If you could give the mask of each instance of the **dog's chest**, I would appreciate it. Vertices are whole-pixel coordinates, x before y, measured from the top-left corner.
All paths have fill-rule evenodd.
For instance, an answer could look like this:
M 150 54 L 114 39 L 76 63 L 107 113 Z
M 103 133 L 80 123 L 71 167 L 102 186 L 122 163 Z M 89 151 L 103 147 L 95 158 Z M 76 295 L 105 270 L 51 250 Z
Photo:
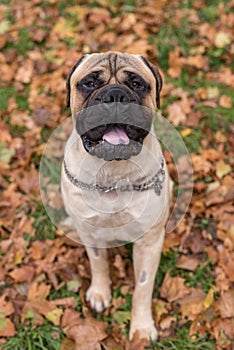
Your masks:
M 77 229 L 83 240 L 88 241 L 102 240 L 106 242 L 119 241 L 133 241 L 138 238 L 156 223 L 160 217 L 165 205 L 165 191 L 163 190 L 160 196 L 157 196 L 153 190 L 141 192 L 124 192 L 112 191 L 107 193 L 96 191 L 83 191 L 74 188 L 69 193 L 69 198 L 66 194 L 65 199 L 64 197 L 66 210 L 73 220 Z

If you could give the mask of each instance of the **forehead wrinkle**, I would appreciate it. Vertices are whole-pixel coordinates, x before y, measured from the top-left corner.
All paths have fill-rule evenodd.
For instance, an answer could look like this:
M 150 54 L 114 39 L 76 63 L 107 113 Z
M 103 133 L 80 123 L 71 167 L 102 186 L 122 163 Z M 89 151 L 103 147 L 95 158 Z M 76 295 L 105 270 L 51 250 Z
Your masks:
M 93 71 L 103 70 L 102 75 L 106 76 L 107 80 L 114 76 L 117 78 L 117 74 L 119 75 L 123 69 L 135 72 L 139 72 L 143 71 L 147 80 L 150 84 L 154 85 L 154 78 L 152 73 L 150 70 L 141 59 L 140 57 L 123 53 L 111 52 L 106 52 L 108 53 L 96 54 L 96 53 L 91 55 L 81 63 L 81 65 L 77 67 L 71 78 L 71 85 L 74 85 L 77 81 L 81 79 Z

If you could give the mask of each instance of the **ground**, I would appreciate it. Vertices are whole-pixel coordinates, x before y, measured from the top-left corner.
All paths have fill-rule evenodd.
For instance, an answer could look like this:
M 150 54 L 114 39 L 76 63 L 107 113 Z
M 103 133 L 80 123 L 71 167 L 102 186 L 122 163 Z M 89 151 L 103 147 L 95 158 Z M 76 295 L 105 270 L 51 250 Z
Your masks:
M 106 0 L 70 1 L 45 0 L 18 1 L 1 0 L 0 5 L 0 136 L 0 210 L 0 348 L 13 350 L 62 349 L 103 349 L 107 350 L 176 349 L 180 350 L 195 349 L 234 349 L 234 226 L 232 201 L 234 196 L 233 163 L 233 93 L 232 56 L 234 48 L 231 33 L 234 23 L 233 0 L 173 0 L 147 1 L 127 0 L 110 2 Z M 154 319 L 159 331 L 159 341 L 155 344 L 149 344 L 136 336 L 131 344 L 128 339 L 132 292 L 134 285 L 131 255 L 132 245 L 110 250 L 113 299 L 111 307 L 100 315 L 93 313 L 85 301 L 85 293 L 90 281 L 90 268 L 84 247 L 68 240 L 53 226 L 43 207 L 39 190 L 38 171 L 41 157 L 47 141 L 54 129 L 71 114 L 65 107 L 66 77 L 73 64 L 85 53 L 116 50 L 142 54 L 160 67 L 164 82 L 162 93 L 162 113 L 177 129 L 189 150 L 193 166 L 193 196 L 187 214 L 177 228 L 166 235 L 159 271 L 156 278 L 152 304 Z M 175 195 L 177 186 L 176 166 L 169 151 L 164 151 L 175 186 Z

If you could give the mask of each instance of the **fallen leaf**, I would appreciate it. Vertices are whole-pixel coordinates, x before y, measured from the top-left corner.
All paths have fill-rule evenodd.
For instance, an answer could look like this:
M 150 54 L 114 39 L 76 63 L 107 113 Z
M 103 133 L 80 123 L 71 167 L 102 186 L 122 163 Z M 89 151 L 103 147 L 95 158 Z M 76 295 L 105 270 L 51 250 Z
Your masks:
M 177 78 L 181 75 L 182 67 L 184 64 L 184 59 L 181 55 L 180 57 L 181 51 L 178 47 L 173 51 L 170 51 L 169 54 L 169 65 L 168 74 L 173 78 Z
M 209 290 L 203 303 L 203 304 L 205 308 L 206 309 L 210 307 L 214 301 L 214 295 L 216 291 L 216 289 L 213 285 Z
M 212 324 L 212 328 L 213 328 L 211 332 L 217 342 L 217 346 L 222 349 L 232 350 L 233 346 L 234 335 L 233 326 L 233 319 L 226 319 L 216 318 Z
M 10 319 L 8 318 L 2 317 L 0 313 L 0 337 L 11 337 L 15 335 L 16 335 L 16 330 L 14 325 Z
M 162 298 L 166 299 L 170 302 L 176 301 L 177 300 L 187 295 L 191 292 L 189 288 L 184 284 L 185 280 L 184 278 L 178 276 L 176 277 L 171 277 L 170 275 L 170 271 L 168 271 L 165 276 L 163 283 L 160 289 L 160 294 Z
M 232 108 L 232 100 L 230 96 L 226 95 L 221 95 L 219 101 L 219 105 L 224 108 Z
M 208 193 L 213 191 L 219 188 L 220 187 L 220 183 L 217 181 L 213 182 L 208 184 L 206 192 Z
M 160 323 L 160 328 L 163 330 L 170 328 L 173 322 L 176 323 L 177 320 L 175 316 L 167 316 L 167 317 L 163 319 Z
M 35 282 L 29 287 L 28 294 L 28 300 L 31 301 L 41 302 L 41 301 L 46 299 L 48 297 L 51 287 L 52 286 L 46 285 L 48 284 Z
M 100 342 L 105 339 L 107 335 L 105 331 L 107 325 L 104 323 L 90 317 L 85 319 L 79 319 L 77 324 L 70 323 L 70 325 L 64 328 L 64 332 L 65 332 L 67 336 L 75 340 L 76 345 L 77 349 L 84 350 L 92 350 L 101 349 Z
M 144 350 L 146 346 L 147 344 L 148 346 L 149 342 L 146 338 L 140 338 L 139 333 L 139 331 L 136 331 L 133 336 L 133 338 L 131 342 L 129 343 L 127 343 L 126 350 Z
M 81 286 L 81 282 L 78 278 L 74 280 L 72 280 L 67 282 L 67 289 L 72 292 L 77 293 Z
M 6 295 L 2 295 L 1 297 L 0 295 L 0 317 L 3 317 L 11 315 L 14 311 L 14 307 L 11 301 L 7 301 L 7 299 Z
M 230 165 L 226 163 L 225 164 L 223 160 L 220 160 L 216 165 L 216 174 L 219 179 L 221 179 L 221 178 L 229 173 L 230 173 L 231 169 Z
M 222 293 L 220 297 L 216 302 L 216 307 L 219 311 L 220 314 L 222 318 L 233 318 L 234 316 L 234 290 L 232 289 Z
M 156 324 L 158 324 L 161 319 L 162 316 L 168 314 L 168 311 L 166 306 L 166 302 L 159 299 L 157 301 L 156 299 L 155 305 L 153 302 L 153 310 L 155 314 Z
M 167 109 L 168 113 L 168 120 L 173 123 L 173 125 L 177 126 L 184 123 L 186 120 L 186 115 L 183 111 L 181 104 L 177 102 L 173 102 L 175 103 L 170 104 Z
M 0 34 L 5 34 L 8 30 L 10 26 L 10 22 L 7 20 L 5 20 L 1 19 L 0 26 Z
M 11 149 L 8 148 L 5 142 L 1 142 L 0 145 L 0 162 L 7 164 L 9 164 L 10 161 L 12 157 L 15 153 L 15 151 Z
M 199 260 L 198 259 L 194 257 L 190 257 L 185 255 L 181 255 L 177 261 L 176 263 L 176 267 L 179 268 L 184 269 L 190 271 L 195 271 L 197 268 L 199 264 Z
M 30 283 L 32 280 L 34 276 L 35 271 L 33 267 L 31 266 L 26 265 L 19 268 L 15 269 L 11 272 L 9 274 L 17 283 L 20 282 L 25 282 Z
M 185 129 L 180 132 L 183 137 L 187 137 L 188 136 L 192 133 L 192 129 L 191 128 L 187 128 Z
M 119 342 L 117 342 L 114 338 L 109 336 L 108 338 L 101 342 L 101 344 L 105 350 L 125 350 L 125 349 L 124 345 Z
M 113 318 L 116 323 L 119 324 L 128 323 L 131 319 L 131 311 L 125 311 L 120 310 L 116 311 L 113 315 Z
M 15 80 L 19 82 L 21 82 L 25 84 L 30 83 L 31 79 L 32 81 L 33 71 L 33 64 L 32 60 L 31 60 L 27 59 L 29 60 L 24 60 L 24 62 L 22 66 L 18 68 L 18 69 L 15 76 Z
M 72 339 L 64 338 L 63 340 L 62 338 L 61 346 L 60 350 L 76 350 L 75 343 Z
M 206 296 L 204 292 L 200 289 L 193 288 L 192 290 L 191 288 L 191 293 L 178 300 L 177 299 L 177 304 L 182 315 L 183 319 L 193 320 L 195 319 L 197 315 L 201 314 L 201 313 L 204 308 L 203 304 Z
M 113 265 L 118 269 L 119 275 L 120 278 L 124 278 L 126 275 L 125 267 L 125 263 L 122 258 L 120 254 L 118 254 L 115 256 L 115 260 Z
M 63 313 L 63 310 L 61 308 L 57 308 L 45 314 L 45 317 L 56 326 L 59 326 L 60 324 L 60 320 Z
M 20 176 L 17 176 L 17 181 L 19 186 L 21 190 L 28 194 L 31 192 L 34 193 L 39 191 L 39 176 L 38 172 L 33 165 L 30 170 Z
M 223 48 L 231 43 L 231 39 L 228 33 L 221 31 L 219 32 L 215 35 L 214 42 L 216 46 L 216 47 L 221 48 Z

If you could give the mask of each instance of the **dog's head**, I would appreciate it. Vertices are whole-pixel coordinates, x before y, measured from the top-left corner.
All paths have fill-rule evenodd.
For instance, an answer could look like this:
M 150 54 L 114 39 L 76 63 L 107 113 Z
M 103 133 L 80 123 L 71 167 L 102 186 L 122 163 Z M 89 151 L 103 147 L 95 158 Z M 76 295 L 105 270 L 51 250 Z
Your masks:
M 67 106 L 71 107 L 72 115 L 76 125 L 76 129 L 82 139 L 84 147 L 89 154 L 108 160 L 114 160 L 128 159 L 132 156 L 140 153 L 144 139 L 148 134 L 150 130 L 155 109 L 160 107 L 160 93 L 162 86 L 162 80 L 157 68 L 146 60 L 143 56 L 116 52 L 106 52 L 108 53 L 85 55 L 75 64 L 70 73 L 67 80 Z

